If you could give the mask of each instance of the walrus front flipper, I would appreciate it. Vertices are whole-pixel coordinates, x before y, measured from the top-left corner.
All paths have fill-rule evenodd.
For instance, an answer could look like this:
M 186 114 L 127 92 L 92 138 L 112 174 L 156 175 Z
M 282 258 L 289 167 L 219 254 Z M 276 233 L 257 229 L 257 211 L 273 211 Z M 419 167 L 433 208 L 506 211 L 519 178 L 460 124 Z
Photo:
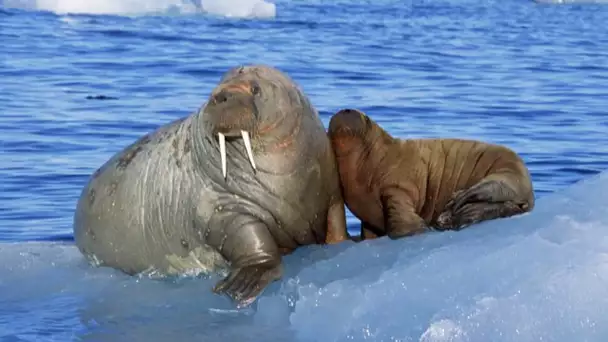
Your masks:
M 212 291 L 216 293 L 225 293 L 238 303 L 238 307 L 245 307 L 252 303 L 272 281 L 279 279 L 282 275 L 282 268 L 280 251 L 267 226 L 259 220 L 247 215 L 237 215 L 226 229 L 224 236 L 220 239 L 218 248 L 220 252 L 231 264 L 230 273 L 226 278 L 218 282 Z
M 362 221 L 361 224 L 361 230 L 360 235 L 362 239 L 362 240 L 366 240 L 378 238 L 379 234 L 379 229 L 378 229 L 370 224 Z
M 410 196 L 404 191 L 398 188 L 390 188 L 381 193 L 381 199 L 385 224 L 385 229 L 390 239 L 397 239 L 403 237 L 415 235 L 427 231 L 427 226 L 425 222 L 416 212 Z
M 268 262 L 253 266 L 249 266 L 232 270 L 228 276 L 222 280 L 214 287 L 213 291 L 217 293 L 225 292 L 236 301 L 238 301 L 238 307 L 244 307 L 250 305 L 263 291 L 271 282 L 280 278 L 282 274 L 282 268 L 280 262 L 278 266 L 272 262 Z
M 347 240 L 351 240 L 351 239 L 347 231 L 346 220 L 346 216 L 345 212 L 344 201 L 341 199 L 331 205 L 328 211 L 327 224 L 327 229 L 325 243 L 328 244 L 333 244 L 341 242 Z

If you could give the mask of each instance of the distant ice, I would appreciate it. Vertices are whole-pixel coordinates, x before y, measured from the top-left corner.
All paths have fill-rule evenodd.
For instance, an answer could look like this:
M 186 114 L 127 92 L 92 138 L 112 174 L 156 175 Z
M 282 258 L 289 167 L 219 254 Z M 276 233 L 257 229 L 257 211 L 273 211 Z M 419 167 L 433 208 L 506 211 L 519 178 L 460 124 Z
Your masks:
M 105 14 L 126 15 L 172 13 L 192 13 L 203 12 L 215 15 L 240 18 L 255 17 L 267 18 L 276 16 L 276 4 L 263 0 L 85 0 L 2 0 L 0 4 L 6 7 L 28 9 L 34 9 L 51 11 L 60 14 Z
M 252 307 L 238 311 L 224 298 L 209 292 L 218 277 L 164 281 L 130 277 L 106 268 L 96 269 L 87 266 L 74 246 L 56 243 L 0 243 L 0 340 L 69 341 L 73 333 L 85 341 L 444 341 L 456 342 L 547 341 L 608 341 L 608 200 L 604 195 L 608 189 L 608 172 L 538 200 L 535 210 L 527 215 L 483 223 L 460 232 L 434 233 L 397 241 L 384 238 L 365 242 L 303 248 L 285 258 L 287 272 L 283 280 L 272 284 Z
M 216 0 L 208 1 L 202 0 L 202 9 L 207 13 L 231 17 L 249 17 L 253 16 L 258 17 L 276 17 L 276 4 L 261 0 Z
M 562 4 L 608 4 L 608 0 L 533 0 L 534 2 L 541 3 Z

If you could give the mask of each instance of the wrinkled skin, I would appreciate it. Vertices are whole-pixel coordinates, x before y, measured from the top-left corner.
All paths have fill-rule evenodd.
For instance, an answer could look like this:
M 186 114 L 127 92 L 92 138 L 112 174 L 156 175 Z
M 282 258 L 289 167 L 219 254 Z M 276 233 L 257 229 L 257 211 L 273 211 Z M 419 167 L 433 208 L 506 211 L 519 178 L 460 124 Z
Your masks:
M 198 112 L 164 126 L 140 139 L 105 163 L 92 177 L 84 189 L 77 205 L 74 221 L 75 242 L 83 254 L 98 264 L 119 269 L 129 274 L 153 272 L 163 275 L 205 271 L 225 271 L 229 274 L 215 286 L 214 292 L 227 294 L 241 306 L 246 306 L 255 300 L 267 286 L 282 275 L 282 256 L 302 245 L 336 243 L 347 239 L 344 204 L 341 195 L 336 163 L 331 145 L 317 113 L 301 90 L 286 75 L 271 67 L 258 65 L 239 67 L 229 70 L 211 94 L 207 102 Z M 226 177 L 223 176 L 219 139 L 220 134 L 225 138 Z M 243 131 L 250 137 L 251 158 L 245 145 Z
M 362 112 L 354 109 L 345 109 L 336 113 L 330 121 L 329 134 L 337 159 L 344 199 L 347 206 L 355 216 L 361 220 L 361 239 L 369 239 L 387 235 L 393 239 L 420 234 L 430 229 L 445 230 L 459 230 L 479 222 L 521 214 L 532 210 L 535 202 L 532 184 L 528 170 L 521 158 L 507 147 L 470 140 L 452 139 L 419 139 L 405 140 L 395 139 Z

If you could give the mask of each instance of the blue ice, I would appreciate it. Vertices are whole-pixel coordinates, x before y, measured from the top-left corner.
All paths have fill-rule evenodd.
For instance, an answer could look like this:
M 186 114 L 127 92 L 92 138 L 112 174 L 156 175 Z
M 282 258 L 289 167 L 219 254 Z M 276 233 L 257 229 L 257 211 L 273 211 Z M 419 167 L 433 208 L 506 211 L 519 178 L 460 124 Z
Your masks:
M 608 189 L 608 172 L 588 179 L 559 192 L 540 198 L 534 211 L 525 215 L 482 223 L 459 232 L 437 232 L 396 241 L 385 238 L 357 243 L 306 247 L 285 258 L 286 274 L 282 280 L 272 284 L 251 307 L 237 311 L 227 298 L 213 294 L 210 290 L 218 276 L 165 280 L 130 277 L 109 269 L 89 267 L 71 243 L 0 243 L 0 341 L 69 341 L 77 337 L 85 341 L 434 341 L 565 341 L 608 341 L 608 200 L 604 195 Z

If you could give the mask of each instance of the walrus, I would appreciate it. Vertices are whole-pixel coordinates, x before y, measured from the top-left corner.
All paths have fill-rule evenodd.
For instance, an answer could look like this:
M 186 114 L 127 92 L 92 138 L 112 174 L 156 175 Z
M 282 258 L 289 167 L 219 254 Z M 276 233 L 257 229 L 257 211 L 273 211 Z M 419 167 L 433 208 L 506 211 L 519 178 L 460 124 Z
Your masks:
M 335 152 L 345 204 L 361 222 L 361 239 L 365 240 L 387 235 L 392 239 L 415 235 L 431 230 L 460 230 L 478 222 L 520 214 L 533 210 L 535 200 L 529 172 L 522 159 L 512 150 L 506 147 L 474 140 L 454 139 L 395 139 L 362 111 L 348 108 L 339 111 L 330 118 L 328 133 Z
M 242 65 L 226 71 L 201 108 L 182 118 L 174 121 L 144 136 L 112 157 L 93 174 L 82 191 L 74 214 L 74 237 L 79 250 L 93 263 L 118 269 L 132 275 L 138 274 L 177 275 L 217 271 L 226 274 L 213 288 L 214 293 L 226 294 L 242 308 L 256 299 L 268 284 L 282 276 L 282 256 L 303 245 L 336 243 L 348 239 L 344 203 L 342 198 L 334 152 L 318 113 L 302 90 L 290 77 L 273 67 L 265 65 Z

